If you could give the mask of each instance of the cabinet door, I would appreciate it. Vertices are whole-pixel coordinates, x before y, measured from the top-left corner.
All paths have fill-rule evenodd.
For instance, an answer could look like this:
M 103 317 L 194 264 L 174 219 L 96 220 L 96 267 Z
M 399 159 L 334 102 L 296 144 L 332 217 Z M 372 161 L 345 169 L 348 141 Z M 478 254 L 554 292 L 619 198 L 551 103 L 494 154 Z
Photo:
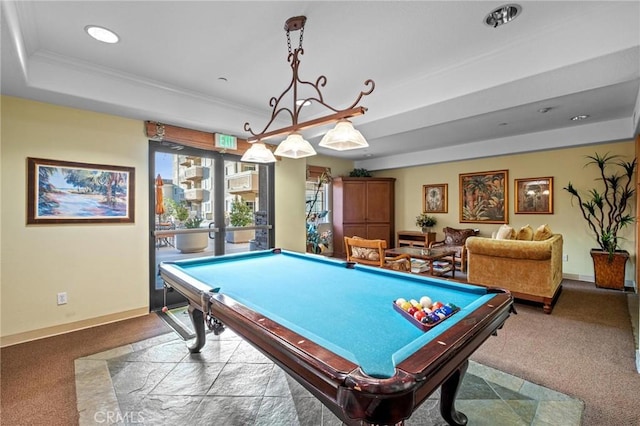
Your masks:
M 356 224 L 346 225 L 346 223 L 343 227 L 343 235 L 349 237 L 357 236 L 362 238 L 369 239 L 367 227 L 365 224 Z
M 387 248 L 391 248 L 394 245 L 392 239 L 390 242 L 389 236 L 391 235 L 392 231 L 389 224 L 367 224 L 367 234 L 366 239 L 380 239 L 385 240 L 387 244 Z
M 343 183 L 343 198 L 344 202 L 343 207 L 343 223 L 351 223 L 366 222 L 366 209 L 367 203 L 366 182 L 362 181 L 348 181 Z
M 393 200 L 393 195 L 391 183 L 385 181 L 381 182 L 372 181 L 374 182 L 367 182 L 366 205 L 366 222 L 391 222 L 391 211 Z M 388 233 L 383 239 L 388 239 Z

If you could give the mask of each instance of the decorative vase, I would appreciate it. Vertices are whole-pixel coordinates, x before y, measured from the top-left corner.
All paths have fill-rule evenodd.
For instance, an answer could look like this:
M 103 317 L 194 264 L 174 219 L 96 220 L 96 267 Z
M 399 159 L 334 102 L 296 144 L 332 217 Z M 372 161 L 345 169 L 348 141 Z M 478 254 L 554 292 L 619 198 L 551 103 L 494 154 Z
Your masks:
M 431 227 L 422 227 L 422 233 L 427 234 L 431 232 Z
M 590 253 L 593 261 L 596 287 L 620 290 L 624 290 L 625 276 L 625 267 L 629 256 L 628 252 L 619 250 L 614 253 L 611 260 L 608 252 L 597 249 L 592 249 Z

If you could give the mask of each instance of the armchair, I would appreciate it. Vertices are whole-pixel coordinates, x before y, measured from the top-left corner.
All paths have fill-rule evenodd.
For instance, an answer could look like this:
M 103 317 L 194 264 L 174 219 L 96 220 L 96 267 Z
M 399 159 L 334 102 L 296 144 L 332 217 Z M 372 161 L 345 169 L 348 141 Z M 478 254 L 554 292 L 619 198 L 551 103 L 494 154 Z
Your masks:
M 441 241 L 434 241 L 430 243 L 429 247 L 441 247 L 450 249 L 455 251 L 453 262 L 456 269 L 466 274 L 467 264 L 466 248 L 465 245 L 467 238 L 478 235 L 480 230 L 467 228 L 468 229 L 457 229 L 449 227 L 445 227 L 443 230 L 444 234 L 444 239 Z
M 403 254 L 393 257 L 389 257 L 385 256 L 386 240 L 369 240 L 358 237 L 350 237 L 344 236 L 345 250 L 347 257 L 347 261 L 366 265 L 373 266 L 405 272 L 411 272 L 411 258 L 408 254 Z

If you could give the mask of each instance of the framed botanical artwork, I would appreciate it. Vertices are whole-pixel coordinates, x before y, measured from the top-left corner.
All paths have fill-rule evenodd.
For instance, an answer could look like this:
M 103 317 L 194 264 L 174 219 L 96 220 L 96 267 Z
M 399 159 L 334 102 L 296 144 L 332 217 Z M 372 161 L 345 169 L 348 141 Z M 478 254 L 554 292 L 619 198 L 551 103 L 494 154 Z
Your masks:
M 134 223 L 135 177 L 135 169 L 131 167 L 113 166 L 33 158 L 27 158 L 27 224 L 71 224 L 94 223 Z
M 459 179 L 460 201 L 460 223 L 508 223 L 508 170 L 493 171 L 459 174 Z
M 514 210 L 516 214 L 553 214 L 553 177 L 540 177 L 534 178 L 515 179 L 515 195 L 516 201 Z
M 429 185 L 423 185 L 423 213 L 448 213 L 448 184 L 431 184 Z

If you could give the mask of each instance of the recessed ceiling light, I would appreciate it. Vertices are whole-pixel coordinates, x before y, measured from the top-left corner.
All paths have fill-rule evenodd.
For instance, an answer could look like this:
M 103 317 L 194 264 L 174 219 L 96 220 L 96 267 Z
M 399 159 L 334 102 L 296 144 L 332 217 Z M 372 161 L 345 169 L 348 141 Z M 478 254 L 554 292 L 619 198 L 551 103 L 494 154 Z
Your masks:
M 538 112 L 541 113 L 546 113 L 551 110 L 552 110 L 552 107 L 545 107 L 538 109 Z
M 487 15 L 484 19 L 485 24 L 494 28 L 507 23 L 511 21 L 517 17 L 520 13 L 522 9 L 521 5 L 515 4 L 508 4 L 500 7 L 494 10 Z
M 226 82 L 229 80 L 225 77 L 218 77 L 218 80 Z
M 498 125 L 501 126 L 506 126 L 509 124 L 505 122 L 501 122 L 503 123 L 499 123 Z
M 572 121 L 579 121 L 584 120 L 590 117 L 589 115 L 578 115 L 571 118 Z
M 110 30 L 106 28 L 94 25 L 87 25 L 84 30 L 93 38 L 99 41 L 106 43 L 113 44 L 118 42 L 119 38 L 117 34 Z

